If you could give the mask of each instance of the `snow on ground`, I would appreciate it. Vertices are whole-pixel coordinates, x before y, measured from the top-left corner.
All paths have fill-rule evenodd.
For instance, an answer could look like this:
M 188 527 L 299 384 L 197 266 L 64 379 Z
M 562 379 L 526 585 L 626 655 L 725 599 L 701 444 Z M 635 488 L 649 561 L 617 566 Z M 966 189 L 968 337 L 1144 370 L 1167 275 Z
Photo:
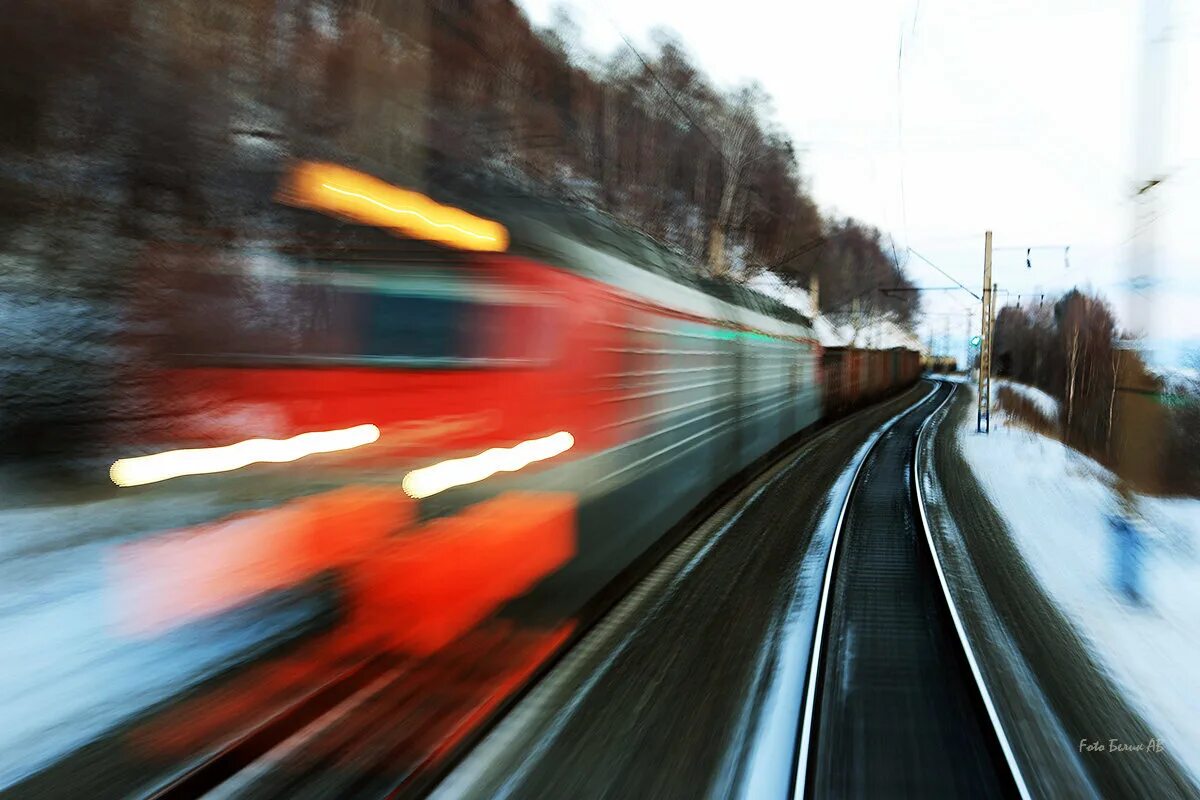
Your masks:
M 159 637 L 139 638 L 121 633 L 115 622 L 120 616 L 109 566 L 120 545 L 168 529 L 220 518 L 246 507 L 232 492 L 178 490 L 165 486 L 145 492 L 77 504 L 0 507 L 0 706 L 6 715 L 0 729 L 0 795 L 7 787 L 157 703 L 250 656 L 265 645 L 305 628 L 323 611 L 322 599 L 303 592 L 248 606 L 214 620 L 189 625 Z
M 1052 421 L 1057 420 L 1059 411 L 1059 400 L 1044 391 L 1033 386 L 1010 380 L 993 378 L 993 388 L 1006 387 L 1020 394 L 1037 406 L 1038 410 Z
M 967 458 L 995 506 L 1004 514 L 1018 546 L 1042 586 L 1089 641 L 1096 655 L 1174 756 L 1200 777 L 1200 602 L 1200 499 L 1139 498 L 1149 542 L 1143 574 L 1148 606 L 1132 608 L 1113 591 L 1112 574 L 1114 543 L 1104 517 L 1115 506 L 1108 470 L 1052 439 L 1006 423 L 1005 415 L 996 412 L 990 437 L 975 433 L 975 416 L 970 414 L 958 433 Z M 1094 738 L 1104 740 L 1107 732 L 1095 731 Z
M 6 711 L 5 725 L 0 726 L 0 791 L 140 712 L 248 656 L 265 643 L 305 625 L 320 613 L 319 601 L 309 597 L 252 606 L 209 622 L 194 624 L 156 638 L 141 639 L 121 634 L 113 622 L 117 617 L 106 567 L 116 543 L 100 541 L 18 558 L 5 558 L 0 569 L 0 707 Z

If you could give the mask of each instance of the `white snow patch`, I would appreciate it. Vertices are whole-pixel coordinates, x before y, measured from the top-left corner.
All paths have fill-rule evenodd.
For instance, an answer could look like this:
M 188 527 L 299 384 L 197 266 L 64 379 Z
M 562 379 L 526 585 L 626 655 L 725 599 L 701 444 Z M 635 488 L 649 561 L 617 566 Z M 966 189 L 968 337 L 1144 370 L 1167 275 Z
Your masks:
M 762 271 L 746 281 L 746 286 L 775 299 L 805 315 L 811 320 L 816 338 L 825 347 L 855 346 L 873 349 L 903 348 L 923 352 L 924 348 L 914 333 L 893 320 L 883 317 L 860 320 L 856 326 L 847 315 L 826 316 L 820 313 L 813 303 L 811 294 L 807 290 L 788 284 L 771 271 Z
M 1059 400 L 1041 389 L 1030 385 L 1006 379 L 993 379 L 994 387 L 1003 387 L 1008 388 L 1022 395 L 1036 406 L 1040 412 L 1053 421 L 1058 419 L 1059 409 Z
M 761 271 L 746 281 L 746 286 L 762 294 L 777 300 L 787 306 L 810 318 L 814 318 L 819 315 L 818 310 L 814 307 L 810 293 L 804 289 L 787 283 L 776 274 L 770 271 Z
M 824 316 L 815 327 L 821 344 L 828 347 L 839 346 L 852 346 L 870 349 L 885 349 L 902 348 L 922 353 L 926 350 L 914 333 L 893 320 L 883 317 L 860 321 L 856 324 L 851 320 L 836 322 Z
M 1139 498 L 1149 545 L 1144 560 L 1143 584 L 1149 607 L 1135 609 L 1121 600 L 1111 587 L 1114 543 L 1105 518 L 1114 505 L 1110 471 L 1055 440 L 1006 423 L 1002 415 L 995 414 L 991 436 L 976 434 L 973 414 L 958 432 L 964 452 L 990 499 L 1004 515 L 1023 556 L 1045 589 L 1088 641 L 1095 654 L 1172 753 L 1200 779 L 1200 607 L 1200 499 Z

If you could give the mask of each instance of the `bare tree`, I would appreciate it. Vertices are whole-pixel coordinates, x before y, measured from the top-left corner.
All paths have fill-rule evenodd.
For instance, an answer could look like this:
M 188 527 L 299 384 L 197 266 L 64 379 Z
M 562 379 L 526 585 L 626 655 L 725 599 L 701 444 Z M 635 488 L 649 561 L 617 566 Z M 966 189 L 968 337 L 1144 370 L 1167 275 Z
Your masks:
M 710 125 L 714 132 L 723 167 L 722 186 L 718 212 L 712 228 L 709 250 L 709 268 L 714 275 L 722 276 L 728 273 L 726 246 L 734 203 L 744 188 L 744 182 L 749 166 L 764 155 L 761 148 L 762 135 L 758 125 L 760 109 L 766 104 L 766 94 L 758 84 L 752 83 L 738 89 L 729 99 L 728 104 L 715 115 Z

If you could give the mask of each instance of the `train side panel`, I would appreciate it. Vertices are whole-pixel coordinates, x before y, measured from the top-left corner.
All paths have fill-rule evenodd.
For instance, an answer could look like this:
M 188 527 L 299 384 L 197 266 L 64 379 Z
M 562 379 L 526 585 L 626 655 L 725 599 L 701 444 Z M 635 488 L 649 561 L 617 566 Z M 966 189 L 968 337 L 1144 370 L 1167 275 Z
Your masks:
M 462 536 L 461 548 L 488 547 L 486 530 L 516 526 L 471 526 L 471 519 L 510 496 L 553 498 L 554 546 L 539 570 L 516 581 L 473 580 L 457 588 L 468 596 L 477 582 L 487 597 L 461 599 L 468 613 L 456 625 L 478 622 L 481 614 L 501 614 L 523 624 L 557 623 L 578 614 L 588 600 L 656 543 L 708 494 L 786 439 L 828 415 L 842 415 L 898 386 L 897 354 L 852 348 L 819 348 L 808 328 L 733 310 L 728 302 L 692 297 L 684 310 L 595 277 L 510 255 L 472 263 L 426 287 L 399 264 L 327 265 L 304 274 L 298 304 L 318 295 L 329 301 L 375 302 L 380 295 L 422 320 L 423 327 L 404 328 L 386 315 L 288 312 L 301 319 L 329 320 L 328 328 L 301 340 L 306 350 L 268 353 L 270 365 L 238 350 L 234 359 L 168 368 L 157 388 L 201 406 L 239 413 L 179 417 L 166 431 L 180 443 L 222 444 L 256 436 L 282 436 L 371 422 L 380 429 L 379 444 L 340 456 L 285 465 L 252 466 L 224 477 L 181 478 L 153 492 L 182 498 L 193 492 L 252 485 L 255 491 L 227 492 L 245 506 L 223 506 L 212 518 L 195 520 L 230 540 L 229 558 L 255 553 L 286 561 L 289 542 L 277 512 L 298 513 L 293 500 L 313 496 L 323 521 L 361 512 L 362 486 L 392 500 L 410 471 L 567 430 L 574 438 L 572 448 L 541 463 L 413 499 L 413 509 L 371 541 L 392 553 L 382 574 L 371 573 L 369 585 L 392 586 L 418 578 L 403 571 L 416 562 L 394 542 L 421 542 L 420 553 L 450 552 L 436 545 L 439 536 Z M 458 325 L 477 325 L 463 341 L 522 356 L 479 359 L 470 351 L 387 351 L 435 341 L 434 332 L 460 332 Z M 364 551 L 308 561 L 303 575 L 377 561 Z M 240 566 L 264 570 L 263 596 L 288 590 L 288 579 L 260 564 Z M 209 305 L 202 323 L 218 328 L 220 306 Z M 495 571 L 521 553 L 496 550 Z M 437 316 L 465 306 L 472 312 L 450 322 Z M 259 514 L 233 528 L 223 524 L 252 509 Z M 506 540 L 528 548 L 530 530 Z M 353 281 L 326 274 L 344 268 Z

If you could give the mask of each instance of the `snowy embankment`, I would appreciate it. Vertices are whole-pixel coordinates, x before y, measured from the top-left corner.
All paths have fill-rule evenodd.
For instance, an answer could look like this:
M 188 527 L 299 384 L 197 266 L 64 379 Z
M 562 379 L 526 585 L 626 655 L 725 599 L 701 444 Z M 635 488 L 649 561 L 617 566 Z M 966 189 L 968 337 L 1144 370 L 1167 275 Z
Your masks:
M 1114 591 L 1112 578 L 1115 543 L 1104 518 L 1115 506 L 1111 472 L 1053 439 L 1009 423 L 1004 413 L 994 410 L 991 436 L 977 435 L 972 415 L 958 432 L 963 451 L 985 491 L 1006 520 L 1021 552 L 1044 589 L 1089 642 L 1096 656 L 1173 755 L 1200 777 L 1200 612 L 1200 500 L 1139 497 L 1148 547 L 1143 564 L 1147 606 L 1131 607 Z
M 1059 402 L 1056 398 L 1042 390 L 1026 384 L 1004 379 L 993 379 L 993 394 L 1000 388 L 1008 388 L 1018 393 L 1031 402 L 1049 421 L 1057 421 L 1059 412 Z
M 120 545 L 178 525 L 219 517 L 230 511 L 216 494 L 176 495 L 164 490 L 159 498 L 147 501 L 145 494 L 73 505 L 0 509 L 0 703 L 6 715 L 0 729 L 0 795 L 13 784 L 154 706 L 312 622 L 322 611 L 319 598 L 297 595 L 249 606 L 233 614 L 151 638 L 124 635 L 115 623 L 121 615 L 108 566 Z

